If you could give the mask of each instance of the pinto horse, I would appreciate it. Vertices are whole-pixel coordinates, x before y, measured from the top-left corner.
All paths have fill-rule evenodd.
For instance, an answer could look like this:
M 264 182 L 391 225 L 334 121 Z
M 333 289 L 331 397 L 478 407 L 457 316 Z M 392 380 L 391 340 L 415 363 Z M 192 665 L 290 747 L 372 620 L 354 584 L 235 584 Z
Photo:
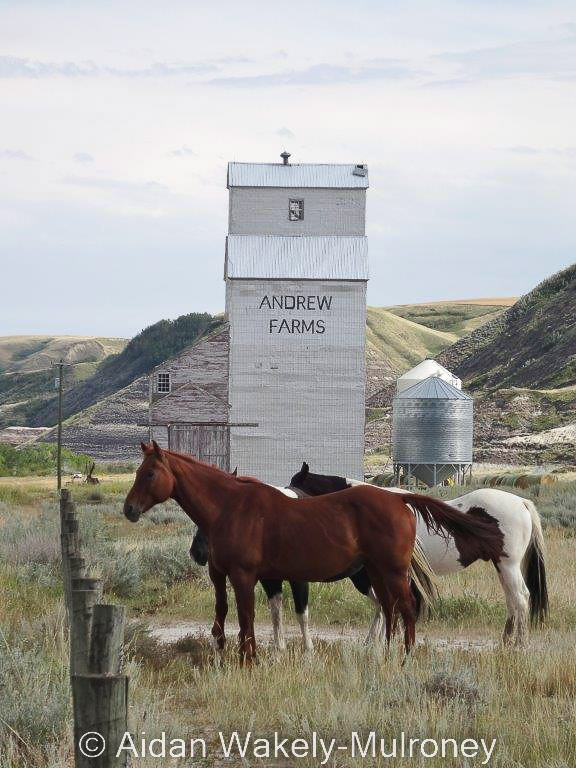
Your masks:
M 124 514 L 131 522 L 137 522 L 142 514 L 157 504 L 173 498 L 196 524 L 204 529 L 208 537 L 210 551 L 209 568 L 216 595 L 216 613 L 212 634 L 220 648 L 225 647 L 224 625 L 227 609 L 226 577 L 230 579 L 235 593 L 240 627 L 239 640 L 240 659 L 249 661 L 255 657 L 254 616 L 254 587 L 260 578 L 311 581 L 330 581 L 365 567 L 388 623 L 397 610 L 404 622 L 404 642 L 407 653 L 415 642 L 415 606 L 409 583 L 409 572 L 416 534 L 415 510 L 430 528 L 477 538 L 483 542 L 483 557 L 488 560 L 499 558 L 502 552 L 502 536 L 483 520 L 467 516 L 434 498 L 416 495 L 399 496 L 370 486 L 359 486 L 324 496 L 292 500 L 272 487 L 248 478 L 237 478 L 188 456 L 163 450 L 153 441 L 151 445 L 142 444 L 144 458 L 124 503 Z
M 519 646 L 524 644 L 529 615 L 532 624 L 542 623 L 548 611 L 548 599 L 543 535 L 539 514 L 533 502 L 506 491 L 485 488 L 475 490 L 447 502 L 452 507 L 470 516 L 482 517 L 502 533 L 504 548 L 501 556 L 493 561 L 506 598 L 508 614 L 503 637 L 504 644 L 514 642 Z M 417 519 L 417 535 L 430 566 L 437 576 L 461 571 L 480 559 L 471 548 L 469 541 L 465 542 L 456 536 L 443 537 Z M 311 473 L 305 461 L 300 471 L 293 476 L 289 487 L 316 496 L 367 484 L 362 481 L 336 476 Z M 379 609 L 371 626 L 370 635 L 377 635 L 381 626 L 381 613 Z M 369 595 L 370 581 L 367 572 L 360 572 L 364 582 L 364 594 Z M 381 491 L 408 494 L 403 489 L 389 488 Z

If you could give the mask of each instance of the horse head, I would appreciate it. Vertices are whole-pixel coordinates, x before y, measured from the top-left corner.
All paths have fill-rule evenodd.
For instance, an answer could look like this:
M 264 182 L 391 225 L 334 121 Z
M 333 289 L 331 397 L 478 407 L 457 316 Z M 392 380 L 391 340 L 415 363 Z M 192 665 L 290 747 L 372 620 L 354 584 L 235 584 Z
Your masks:
M 157 504 L 165 502 L 172 495 L 175 484 L 175 478 L 161 447 L 153 440 L 149 445 L 141 442 L 141 446 L 144 456 L 143 460 L 137 471 L 134 483 L 127 495 L 124 504 L 124 513 L 127 519 L 133 522 L 137 522 L 141 515 Z
M 292 478 L 290 482 L 289 487 L 301 490 L 311 496 L 317 496 L 342 490 L 350 487 L 350 483 L 343 477 L 311 473 L 307 463 L 303 461 L 302 468 Z

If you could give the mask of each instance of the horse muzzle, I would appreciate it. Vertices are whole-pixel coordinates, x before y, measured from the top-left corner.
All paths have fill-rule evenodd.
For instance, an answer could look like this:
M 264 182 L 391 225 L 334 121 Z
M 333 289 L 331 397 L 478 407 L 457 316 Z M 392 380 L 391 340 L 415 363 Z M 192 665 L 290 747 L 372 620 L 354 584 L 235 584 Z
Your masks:
M 140 518 L 141 512 L 134 504 L 125 503 L 124 508 L 124 514 L 127 519 L 132 522 L 138 522 L 139 518 Z

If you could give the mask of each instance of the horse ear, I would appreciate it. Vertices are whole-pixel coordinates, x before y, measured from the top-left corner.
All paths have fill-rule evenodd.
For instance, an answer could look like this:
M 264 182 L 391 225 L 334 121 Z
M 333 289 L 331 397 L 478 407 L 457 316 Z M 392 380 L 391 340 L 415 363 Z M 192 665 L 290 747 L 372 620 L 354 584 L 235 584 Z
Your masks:
M 149 447 L 146 443 L 142 442 L 140 444 L 142 452 L 145 454 L 148 453 L 149 449 Z
M 303 462 L 301 470 L 301 472 L 304 476 L 308 474 L 309 472 L 309 465 L 305 462 Z
M 236 477 L 238 473 L 238 468 L 237 465 L 231 474 Z
M 159 460 L 163 460 L 163 452 L 161 448 L 155 440 L 153 440 L 152 443 L 153 448 L 154 452 Z

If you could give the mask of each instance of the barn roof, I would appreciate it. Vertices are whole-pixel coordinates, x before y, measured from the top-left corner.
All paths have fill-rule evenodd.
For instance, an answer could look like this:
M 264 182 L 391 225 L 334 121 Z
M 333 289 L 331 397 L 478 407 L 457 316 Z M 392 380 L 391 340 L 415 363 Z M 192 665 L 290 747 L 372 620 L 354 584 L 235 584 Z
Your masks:
M 368 188 L 368 173 L 366 165 L 343 164 L 301 164 L 263 163 L 242 163 L 232 162 L 228 164 L 227 187 L 268 187 L 287 188 L 291 187 L 300 188 L 304 187 L 317 188 Z
M 258 279 L 314 279 L 337 280 L 368 280 L 368 253 L 367 238 L 363 236 L 299 236 L 255 235 L 228 235 L 226 244 L 225 279 L 253 278 Z

